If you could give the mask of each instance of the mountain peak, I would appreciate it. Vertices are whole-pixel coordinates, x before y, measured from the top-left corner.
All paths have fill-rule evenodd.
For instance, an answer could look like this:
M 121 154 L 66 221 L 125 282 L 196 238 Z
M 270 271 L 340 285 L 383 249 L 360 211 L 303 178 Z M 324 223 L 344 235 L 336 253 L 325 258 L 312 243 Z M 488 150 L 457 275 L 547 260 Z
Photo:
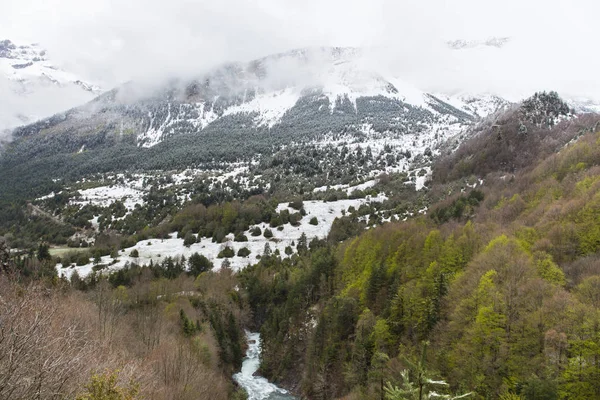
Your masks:
M 511 41 L 511 37 L 492 37 L 485 40 L 457 40 L 447 41 L 446 43 L 449 48 L 456 50 L 470 49 L 482 47 L 502 48 Z
M 15 60 L 24 60 L 32 62 L 45 61 L 46 59 L 46 50 L 42 49 L 37 43 L 25 45 L 17 45 L 10 40 L 6 39 L 0 41 L 0 58 Z
M 551 127 L 557 124 L 560 120 L 568 118 L 572 116 L 574 112 L 570 108 L 568 104 L 555 92 L 537 92 L 531 97 L 523 101 L 520 110 L 522 120 L 532 123 L 540 127 Z
M 50 60 L 45 49 L 37 43 L 29 44 L 18 44 L 8 39 L 0 40 L 0 86 L 3 90 L 3 95 L 0 101 L 0 132 L 53 114 L 89 101 L 102 92 L 99 87 L 88 82 L 78 75 L 61 68 Z

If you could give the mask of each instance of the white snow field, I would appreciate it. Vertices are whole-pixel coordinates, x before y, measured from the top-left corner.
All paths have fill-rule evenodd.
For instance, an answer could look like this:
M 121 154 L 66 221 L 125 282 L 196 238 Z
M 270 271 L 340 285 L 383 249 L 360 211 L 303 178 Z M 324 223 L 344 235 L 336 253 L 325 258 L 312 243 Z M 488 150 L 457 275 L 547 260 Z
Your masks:
M 381 194 L 376 197 L 367 196 L 363 199 L 352 199 L 329 202 L 319 201 L 304 201 L 304 207 L 306 214 L 300 222 L 300 226 L 294 227 L 287 223 L 281 231 L 276 228 L 271 228 L 265 223 L 258 225 L 263 233 L 267 227 L 273 232 L 273 237 L 268 239 L 263 236 L 253 237 L 249 231 L 245 232 L 249 242 L 233 242 L 233 234 L 229 234 L 227 243 L 213 243 L 211 238 L 203 238 L 198 242 L 186 248 L 183 244 L 183 239 L 177 238 L 177 233 L 173 233 L 169 239 L 151 239 L 138 242 L 135 246 L 122 250 L 116 262 L 110 265 L 114 261 L 110 256 L 102 257 L 100 265 L 109 265 L 104 271 L 113 271 L 123 268 L 127 263 L 148 264 L 152 261 L 156 263 L 161 261 L 168 257 L 174 257 L 183 256 L 187 258 L 197 252 L 208 258 L 215 266 L 216 271 L 220 268 L 224 260 L 217 257 L 220 251 L 229 246 L 235 251 L 236 256 L 228 259 L 233 270 L 238 271 L 258 261 L 257 257 L 263 254 L 267 242 L 272 252 L 279 250 L 282 257 L 286 257 L 284 248 L 291 246 L 295 253 L 296 249 L 292 244 L 296 245 L 303 232 L 309 241 L 315 238 L 326 238 L 336 217 L 340 217 L 351 207 L 357 209 L 363 204 L 374 202 L 383 202 L 388 198 Z M 75 270 L 81 276 L 86 276 L 92 272 L 94 264 L 91 263 L 81 266 L 63 268 L 61 264 L 57 265 L 58 274 L 69 278 Z M 248 257 L 238 257 L 236 252 L 245 247 L 252 251 Z M 297 212 L 288 208 L 288 203 L 282 203 L 278 205 L 277 211 L 288 209 L 292 212 Z M 128 255 L 135 249 L 139 252 L 139 257 L 135 258 Z M 318 218 L 318 225 L 313 225 L 308 222 L 314 217 Z
M 79 192 L 81 196 L 77 199 L 70 202 L 73 204 L 83 205 L 90 204 L 102 207 L 109 207 L 113 202 L 118 200 L 123 202 L 124 206 L 130 211 L 134 209 L 136 204 L 142 205 L 144 204 L 143 199 L 144 191 L 123 185 L 116 185 L 112 186 L 104 186 L 83 190 Z

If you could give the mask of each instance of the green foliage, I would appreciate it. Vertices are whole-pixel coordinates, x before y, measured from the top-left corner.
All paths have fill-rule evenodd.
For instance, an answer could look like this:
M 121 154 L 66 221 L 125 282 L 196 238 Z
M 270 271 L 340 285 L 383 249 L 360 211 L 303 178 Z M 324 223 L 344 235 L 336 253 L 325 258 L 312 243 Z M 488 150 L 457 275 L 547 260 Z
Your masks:
M 183 309 L 180 309 L 180 314 L 179 312 L 181 328 L 183 333 L 185 337 L 190 337 L 197 333 L 201 331 L 199 320 L 195 323 L 191 320 L 187 316 Z
M 438 223 L 444 223 L 450 221 L 451 219 L 462 220 L 464 217 L 469 218 L 474 214 L 474 208 L 480 204 L 484 199 L 484 193 L 478 190 L 472 190 L 467 196 L 461 195 L 446 206 L 439 206 L 430 213 L 430 217 Z
M 184 241 L 183 243 L 185 247 L 189 247 L 193 244 L 196 243 L 197 240 L 194 234 L 190 232 L 189 232 L 185 234 Z
M 90 261 L 90 254 L 85 252 L 80 252 L 82 253 L 77 253 L 75 262 L 77 266 L 82 266 L 88 264 Z
M 45 243 L 40 243 L 37 250 L 37 257 L 39 261 L 46 261 L 51 259 L 51 256 L 49 250 L 49 245 Z
M 222 362 L 233 365 L 237 368 L 241 367 L 243 357 L 242 342 L 244 336 L 240 333 L 240 328 L 236 319 L 232 312 L 223 315 L 216 304 L 211 304 L 209 311 L 209 320 L 216 337 L 220 350 L 220 357 Z
M 291 208 L 296 209 L 294 210 L 300 211 L 303 207 L 303 201 L 301 200 L 298 200 L 290 202 L 288 206 Z
M 248 242 L 248 239 L 246 235 L 239 233 L 241 234 L 237 234 L 234 238 L 234 241 L 239 242 Z
M 552 261 L 552 257 L 548 254 L 542 253 L 536 253 L 536 267 L 539 275 L 545 280 L 551 283 L 562 286 L 566 285 L 566 280 L 564 272 Z
M 124 386 L 119 383 L 118 371 L 107 371 L 101 374 L 95 374 L 91 377 L 90 381 L 85 387 L 85 392 L 77 396 L 76 400 L 134 400 L 139 398 L 139 384 L 133 381 Z
M 364 223 L 359 221 L 357 217 L 344 216 L 346 217 L 337 218 L 334 220 L 328 236 L 328 240 L 333 243 L 338 243 L 359 235 L 363 231 L 365 227 Z
M 197 253 L 193 253 L 188 260 L 189 273 L 194 276 L 197 276 L 204 272 L 210 271 L 214 267 L 210 260 L 203 255 Z
M 352 215 L 331 235 L 336 257 L 330 263 L 317 243 L 309 248 L 304 237 L 298 241 L 298 256 L 283 261 L 273 257 L 244 272 L 244 285 L 252 299 L 251 306 L 261 324 L 264 342 L 263 363 L 267 376 L 288 381 L 302 375 L 302 394 L 309 398 L 331 398 L 355 395 L 379 399 L 387 380 L 389 396 L 404 396 L 417 386 L 418 376 L 410 367 L 405 380 L 395 374 L 407 364 L 402 356 L 418 354 L 420 340 L 432 340 L 432 351 L 427 360 L 432 369 L 423 376 L 440 375 L 447 384 L 430 390 L 462 393 L 469 390 L 474 398 L 596 398 L 599 392 L 596 378 L 598 339 L 597 333 L 600 285 L 592 277 L 600 275 L 595 256 L 588 256 L 595 250 L 596 198 L 600 186 L 592 178 L 598 174 L 586 148 L 600 145 L 587 135 L 552 160 L 510 179 L 497 179 L 471 196 L 471 205 L 468 194 L 432 208 L 451 218 L 420 218 L 352 234 Z M 552 175 L 557 168 L 566 171 L 560 182 Z M 451 215 L 469 219 L 463 226 Z M 368 216 L 372 210 L 362 210 Z
M 405 361 L 410 367 L 410 371 L 406 369 L 401 372 L 402 385 L 399 387 L 395 386 L 388 382 L 385 387 L 385 396 L 387 400 L 419 400 L 442 399 L 452 400 L 470 397 L 473 393 L 468 393 L 460 395 L 440 394 L 440 390 L 446 391 L 449 385 L 445 381 L 432 379 L 430 372 L 425 368 L 427 343 L 423 344 L 423 346 L 421 358 L 415 363 L 406 358 Z
M 248 257 L 251 253 L 251 252 L 247 247 L 243 247 L 238 250 L 237 256 L 240 257 Z
M 228 246 L 226 246 L 219 252 L 217 258 L 231 258 L 235 256 L 235 252 L 234 249 Z

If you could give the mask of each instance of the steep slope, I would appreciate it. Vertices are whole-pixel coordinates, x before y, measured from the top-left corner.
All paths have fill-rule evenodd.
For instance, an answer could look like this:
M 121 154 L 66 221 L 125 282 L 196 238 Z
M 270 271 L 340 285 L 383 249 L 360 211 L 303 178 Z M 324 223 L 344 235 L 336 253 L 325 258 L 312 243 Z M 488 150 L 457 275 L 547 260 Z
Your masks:
M 50 60 L 46 51 L 37 44 L 25 45 L 18 45 L 8 40 L 0 40 L 0 86 L 2 93 L 0 97 L 0 132 L 47 117 L 53 114 L 89 101 L 102 92 L 100 88 L 69 72 L 62 69 Z
M 57 130 L 72 129 L 76 131 L 85 129 L 85 121 L 95 118 L 106 124 L 123 124 L 124 129 L 132 129 L 136 136 L 136 144 L 149 148 L 171 136 L 184 133 L 195 133 L 240 117 L 251 127 L 258 129 L 271 129 L 278 125 L 279 130 L 309 110 L 330 118 L 322 124 L 340 126 L 368 122 L 369 102 L 377 102 L 375 111 L 394 111 L 396 115 L 381 115 L 377 122 L 398 126 L 397 114 L 405 114 L 410 119 L 420 122 L 419 118 L 430 125 L 436 124 L 467 123 L 502 105 L 502 100 L 493 97 L 454 99 L 424 93 L 392 77 L 384 77 L 373 68 L 357 49 L 345 48 L 319 48 L 300 50 L 268 57 L 245 64 L 239 63 L 225 65 L 193 81 L 173 81 L 166 85 L 145 90 L 133 84 L 116 89 L 86 106 L 66 113 L 66 119 L 59 124 L 49 123 Z M 28 135 L 39 130 L 39 125 L 17 131 L 16 136 Z M 343 113 L 357 115 L 345 121 L 334 121 Z M 407 115 L 415 108 L 422 109 L 423 116 Z M 76 116 L 79 122 L 69 117 L 73 112 Z
M 453 196 L 433 206 L 429 216 L 373 228 L 342 243 L 315 244 L 304 258 L 287 261 L 273 257 L 245 270 L 241 275 L 263 338 L 263 375 L 309 398 L 379 398 L 395 386 L 407 389 L 421 372 L 434 375 L 422 380 L 424 391 L 436 389 L 440 393 L 466 393 L 477 399 L 521 398 L 584 399 L 600 397 L 598 377 L 599 338 L 597 334 L 600 274 L 600 178 L 600 116 L 588 114 L 551 126 L 539 126 L 537 117 L 541 112 L 549 117 L 560 103 L 547 95 L 538 95 L 498 119 L 517 123 L 502 125 L 502 136 L 511 136 L 513 161 L 528 153 L 528 161 L 513 169 L 489 159 L 492 168 L 471 170 L 432 187 L 431 195 Z M 477 147 L 470 143 L 458 152 L 466 159 L 478 157 L 481 149 L 498 141 L 493 130 L 480 132 Z M 527 140 L 518 121 L 528 126 L 528 134 L 561 139 L 539 151 L 540 140 Z M 474 190 L 467 179 L 471 173 L 483 183 Z M 384 391 L 385 381 L 392 384 Z M 426 353 L 423 342 L 430 344 Z
M 575 111 L 554 92 L 547 93 L 541 92 L 524 101 L 518 106 L 479 125 L 472 133 L 470 138 L 462 143 L 456 152 L 452 147 L 436 165 L 434 169 L 434 176 L 437 181 L 446 182 L 473 175 L 482 177 L 491 172 L 513 173 L 522 168 L 529 166 L 540 157 L 547 156 L 558 151 L 569 142 L 581 134 L 582 123 L 595 118 L 594 114 L 581 114 L 579 118 L 575 118 Z

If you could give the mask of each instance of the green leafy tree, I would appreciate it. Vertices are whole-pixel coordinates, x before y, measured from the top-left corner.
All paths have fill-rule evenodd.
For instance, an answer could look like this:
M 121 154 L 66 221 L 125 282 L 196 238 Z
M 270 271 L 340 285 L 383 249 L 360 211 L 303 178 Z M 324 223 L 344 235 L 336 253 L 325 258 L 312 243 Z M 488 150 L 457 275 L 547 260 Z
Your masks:
M 300 237 L 298 241 L 297 248 L 297 250 L 299 254 L 303 254 L 308 251 L 308 240 L 306 234 L 303 232 Z
M 90 381 L 85 387 L 85 392 L 77 396 L 76 400 L 133 400 L 142 399 L 139 396 L 140 391 L 138 383 L 131 381 L 126 385 L 119 384 L 118 371 L 107 371 L 101 374 L 96 374 L 92 376 Z
M 214 266 L 207 257 L 196 252 L 196 253 L 192 254 L 188 260 L 189 275 L 190 274 L 194 276 L 197 276 L 204 272 L 211 270 Z

